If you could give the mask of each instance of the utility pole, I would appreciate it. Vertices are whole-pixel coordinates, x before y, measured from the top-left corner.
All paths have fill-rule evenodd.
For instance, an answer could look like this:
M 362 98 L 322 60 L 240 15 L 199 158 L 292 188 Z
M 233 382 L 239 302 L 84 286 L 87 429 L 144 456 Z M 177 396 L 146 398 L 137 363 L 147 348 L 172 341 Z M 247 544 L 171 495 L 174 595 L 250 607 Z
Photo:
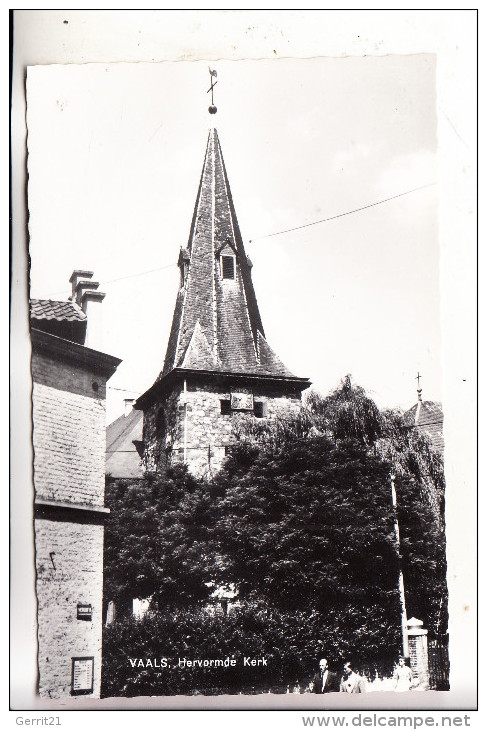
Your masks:
M 409 650 L 406 607 L 403 575 L 402 568 L 402 558 L 400 550 L 400 539 L 399 526 L 397 512 L 397 498 L 395 484 L 395 475 L 391 473 L 391 486 L 395 533 L 396 539 L 396 547 L 399 560 L 399 570 L 398 585 L 401 607 L 401 626 L 403 654 L 405 658 L 409 658 Z

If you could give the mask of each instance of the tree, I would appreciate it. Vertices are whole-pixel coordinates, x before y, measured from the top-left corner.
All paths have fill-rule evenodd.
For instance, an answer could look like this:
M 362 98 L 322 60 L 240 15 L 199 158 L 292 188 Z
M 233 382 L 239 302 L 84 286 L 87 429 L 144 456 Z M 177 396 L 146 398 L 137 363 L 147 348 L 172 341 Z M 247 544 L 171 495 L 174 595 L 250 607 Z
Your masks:
M 380 411 L 374 401 L 367 396 L 365 390 L 359 386 L 353 385 L 351 375 L 346 375 L 340 386 L 324 398 L 314 391 L 309 392 L 306 404 L 313 415 L 318 428 L 324 432 L 330 433 L 335 440 L 357 440 L 367 446 L 373 444 L 381 434 L 383 429 L 383 421 Z
M 399 648 L 400 610 L 397 583 L 399 564 L 395 540 L 390 485 L 391 471 L 395 472 L 408 614 L 421 617 L 429 628 L 438 620 L 438 605 L 446 600 L 444 537 L 441 523 L 435 519 L 431 500 L 425 498 L 425 483 L 441 489 L 441 469 L 428 450 L 428 444 L 410 430 L 399 413 L 381 413 L 367 395 L 348 378 L 327 398 L 312 396 L 298 415 L 268 422 L 236 418 L 237 443 L 220 472 L 211 480 L 195 480 L 182 466 L 134 483 L 119 481 L 107 485 L 107 501 L 113 515 L 106 531 L 106 597 L 127 601 L 131 598 L 152 596 L 152 608 L 199 611 L 209 600 L 215 586 L 235 583 L 243 606 L 266 607 L 287 627 L 290 614 L 313 617 L 344 650 L 373 655 Z
M 277 450 L 259 452 L 251 466 L 245 458 L 245 467 L 238 470 L 240 453 L 235 453 L 215 480 L 221 485 L 221 497 L 214 506 L 217 516 L 214 520 L 220 551 L 228 557 L 228 572 L 233 575 L 243 594 L 259 594 L 271 603 L 283 606 L 308 605 L 322 610 L 346 602 L 354 595 L 358 601 L 365 601 L 368 596 L 375 601 L 381 592 L 394 591 L 397 560 L 394 549 L 392 515 L 389 496 L 387 467 L 377 458 L 369 457 L 362 446 L 352 442 L 337 445 L 324 436 L 313 440 L 289 442 Z
M 244 459 L 242 472 L 248 480 L 254 480 L 254 470 L 248 461 L 256 453 L 255 441 L 260 445 L 262 452 L 277 463 L 276 478 L 283 486 L 282 494 L 292 493 L 292 487 L 286 481 L 288 475 L 279 474 L 290 458 L 298 469 L 292 480 L 326 480 L 334 463 L 348 464 L 353 449 L 361 451 L 365 473 L 371 481 L 369 503 L 370 511 L 364 513 L 375 531 L 380 528 L 381 508 L 376 501 L 379 495 L 383 495 L 382 509 L 391 514 L 390 474 L 395 473 L 398 498 L 398 510 L 408 613 L 419 615 L 430 627 L 446 632 L 447 601 L 444 521 L 444 481 L 442 456 L 433 450 L 429 439 L 412 428 L 400 411 L 380 411 L 361 387 L 352 384 L 351 376 L 346 376 L 339 387 L 325 398 L 312 391 L 307 396 L 304 407 L 296 418 L 285 418 L 265 424 L 240 421 L 238 428 L 240 446 L 227 466 L 232 477 L 239 474 L 235 458 Z M 345 499 L 347 492 L 353 508 L 350 512 L 348 502 L 339 503 L 337 513 L 348 519 L 350 528 L 357 525 L 353 509 L 359 510 L 359 495 L 353 493 L 358 477 L 351 468 L 346 475 L 339 499 Z M 336 451 L 327 452 L 321 463 L 309 447 L 313 443 L 325 443 L 326 439 L 335 444 Z M 326 493 L 325 504 L 333 505 L 336 497 L 332 491 Z M 294 583 L 298 595 L 303 589 L 298 578 Z M 397 566 L 389 568 L 397 581 Z M 340 482 L 332 475 L 331 484 Z M 378 477 L 373 484 L 374 473 Z M 261 469 L 262 459 L 257 469 Z
M 107 480 L 105 495 L 106 504 L 110 509 L 110 517 L 106 524 L 104 556 L 104 604 L 113 599 L 120 610 L 127 610 L 133 598 L 154 597 L 154 606 L 158 599 L 180 604 L 205 598 L 209 595 L 209 588 L 204 584 L 208 579 L 206 566 L 199 558 L 199 520 L 204 509 L 205 498 L 202 492 L 202 485 L 190 475 L 185 466 L 177 466 L 161 474 L 147 473 L 143 479 L 131 480 Z
M 310 413 L 316 431 L 330 434 L 335 440 L 356 439 L 382 456 L 385 461 L 389 461 L 394 472 L 403 476 L 410 475 L 416 479 L 420 485 L 420 498 L 428 501 L 439 526 L 444 528 L 444 467 L 442 455 L 432 448 L 432 444 L 428 436 L 419 432 L 400 410 L 388 409 L 380 411 L 372 399 L 367 396 L 365 390 L 359 386 L 352 384 L 351 376 L 347 375 L 338 388 L 324 398 L 313 390 L 308 393 L 305 406 Z
M 396 474 L 410 474 L 417 480 L 420 487 L 420 499 L 429 503 L 438 527 L 444 533 L 444 498 L 445 490 L 444 467 L 442 455 L 433 449 L 430 438 L 426 435 L 421 433 L 407 420 L 402 412 L 390 409 L 382 412 L 382 425 L 381 436 L 377 441 L 375 445 L 376 450 L 386 459 L 390 461 Z

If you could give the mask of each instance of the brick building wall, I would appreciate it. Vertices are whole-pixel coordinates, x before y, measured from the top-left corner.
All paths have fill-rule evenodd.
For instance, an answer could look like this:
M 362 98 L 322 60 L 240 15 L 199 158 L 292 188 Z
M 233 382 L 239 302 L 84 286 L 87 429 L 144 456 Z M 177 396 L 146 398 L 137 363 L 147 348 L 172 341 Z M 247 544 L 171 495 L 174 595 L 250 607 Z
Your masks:
M 44 354 L 36 354 L 32 361 L 33 391 L 33 429 L 36 496 L 67 502 L 83 503 L 103 506 L 104 500 L 106 393 L 106 380 L 94 372 L 69 363 L 59 362 Z
M 162 467 L 169 461 L 173 463 L 184 460 L 184 453 L 191 472 L 198 476 L 219 468 L 225 456 L 225 449 L 234 443 L 233 427 L 239 411 L 224 416 L 221 411 L 221 401 L 228 401 L 232 398 L 229 384 L 187 382 L 186 390 L 176 387 L 171 390 L 163 400 L 156 401 L 144 413 L 145 466 L 149 470 L 156 470 Z M 262 402 L 266 420 L 298 412 L 301 405 L 301 392 L 285 391 L 279 386 L 260 382 L 251 388 L 254 402 Z
M 120 361 L 104 354 L 47 333 L 32 330 L 33 421 L 36 577 L 39 691 L 42 698 L 58 698 L 72 695 L 72 658 L 93 657 L 93 686 L 85 693 L 92 697 L 100 697 L 102 645 L 103 525 L 107 511 L 104 507 L 105 468 L 105 404 L 106 382 Z
M 103 525 L 87 524 L 63 520 L 62 523 L 48 519 L 37 518 L 35 524 L 35 534 L 38 611 L 39 691 L 41 697 L 57 698 L 70 696 L 71 688 L 72 657 L 93 656 L 94 679 L 92 696 L 100 697 L 102 642 L 102 598 L 103 576 L 100 564 L 103 553 Z M 92 605 L 92 621 L 77 619 L 77 603 Z

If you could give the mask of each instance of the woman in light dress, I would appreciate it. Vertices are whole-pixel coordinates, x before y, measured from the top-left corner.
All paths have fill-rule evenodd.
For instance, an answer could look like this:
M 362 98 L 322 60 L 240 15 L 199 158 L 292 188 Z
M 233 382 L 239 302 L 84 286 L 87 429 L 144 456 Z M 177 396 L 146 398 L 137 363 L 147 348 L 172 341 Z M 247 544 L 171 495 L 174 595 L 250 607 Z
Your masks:
M 401 656 L 399 659 L 394 675 L 395 682 L 394 691 L 399 692 L 409 691 L 412 686 L 412 673 L 410 667 L 407 666 L 405 662 L 405 658 Z

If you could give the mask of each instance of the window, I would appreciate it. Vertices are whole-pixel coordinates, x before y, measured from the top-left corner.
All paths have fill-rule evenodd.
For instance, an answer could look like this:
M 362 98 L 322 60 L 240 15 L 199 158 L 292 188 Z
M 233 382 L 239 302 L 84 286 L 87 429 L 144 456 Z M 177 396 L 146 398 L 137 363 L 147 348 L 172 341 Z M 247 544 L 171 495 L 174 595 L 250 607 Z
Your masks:
M 223 279 L 235 280 L 235 257 L 230 255 L 221 255 L 221 271 Z
M 181 273 L 180 282 L 180 287 L 182 288 L 186 281 L 189 269 L 190 259 L 190 254 L 188 250 L 184 248 L 181 248 L 178 260 L 178 265 L 180 269 L 180 275 Z
M 220 400 L 221 414 L 224 415 L 231 415 L 231 403 L 230 399 L 226 400 Z
M 186 277 L 186 268 L 184 264 L 183 263 L 180 267 L 180 288 L 182 288 L 184 286 Z
M 263 418 L 267 415 L 267 411 L 266 404 L 267 403 L 254 401 L 254 416 L 257 418 Z
M 157 413 L 155 427 L 156 425 L 156 432 L 158 436 L 162 436 L 165 434 L 166 424 L 166 420 L 164 411 L 164 407 L 160 407 Z

